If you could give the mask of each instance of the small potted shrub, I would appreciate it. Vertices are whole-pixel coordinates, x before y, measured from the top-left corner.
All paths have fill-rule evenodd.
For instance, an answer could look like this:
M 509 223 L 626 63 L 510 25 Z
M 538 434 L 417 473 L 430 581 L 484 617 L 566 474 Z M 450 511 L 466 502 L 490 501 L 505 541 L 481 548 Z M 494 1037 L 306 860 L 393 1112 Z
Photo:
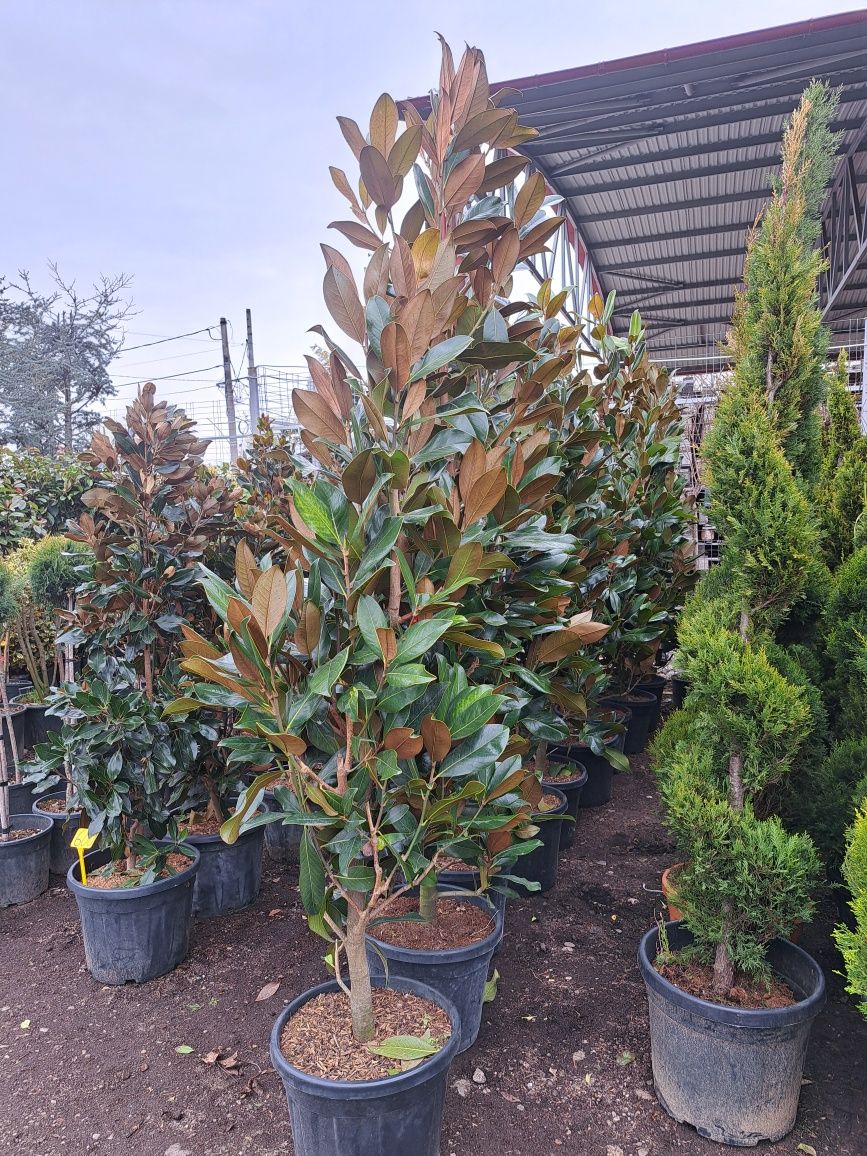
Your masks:
M 157 706 L 140 687 L 132 669 L 114 658 L 95 659 L 86 672 L 87 684 L 68 684 L 61 692 L 64 710 L 77 734 L 70 750 L 75 799 L 90 819 L 89 832 L 99 838 L 100 849 L 85 856 L 85 880 L 78 862 L 69 868 L 66 880 L 77 901 L 87 964 L 93 977 L 104 984 L 140 983 L 167 973 L 185 958 L 188 950 L 194 878 L 199 865 L 199 852 L 170 838 L 172 819 L 162 799 L 161 782 L 173 766 L 170 735 Z

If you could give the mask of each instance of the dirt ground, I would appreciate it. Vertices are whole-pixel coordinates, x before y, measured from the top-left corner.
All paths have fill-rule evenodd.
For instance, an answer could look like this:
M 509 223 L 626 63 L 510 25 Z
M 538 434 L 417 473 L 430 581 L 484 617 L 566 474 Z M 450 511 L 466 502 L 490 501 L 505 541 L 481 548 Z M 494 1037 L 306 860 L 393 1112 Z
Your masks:
M 95 983 L 85 969 L 74 898 L 60 885 L 28 906 L 0 911 L 0 1152 L 26 1156 L 223 1156 L 292 1154 L 285 1099 L 268 1059 L 268 1036 L 274 1017 L 291 997 L 324 978 L 322 943 L 307 933 L 291 870 L 268 864 L 260 900 L 246 912 L 194 926 L 190 959 L 173 974 L 141 987 L 108 988 Z M 644 992 L 635 961 L 637 942 L 659 908 L 659 872 L 672 861 L 672 850 L 659 823 L 653 786 L 640 757 L 630 775 L 618 775 L 612 804 L 580 815 L 575 847 L 561 858 L 560 884 L 547 897 L 509 902 L 504 947 L 495 962 L 501 975 L 497 1000 L 487 1006 L 478 1043 L 452 1065 L 443 1134 L 442 1156 L 546 1156 L 562 1151 L 582 1156 L 707 1156 L 724 1151 L 668 1118 L 653 1098 Z M 783 1142 L 758 1148 L 761 1154 L 863 1156 L 867 1151 L 867 1025 L 844 998 L 825 919 L 804 934 L 803 943 L 825 966 L 830 999 L 813 1033 L 796 1129 Z M 256 1002 L 262 988 L 279 980 L 275 995 Z

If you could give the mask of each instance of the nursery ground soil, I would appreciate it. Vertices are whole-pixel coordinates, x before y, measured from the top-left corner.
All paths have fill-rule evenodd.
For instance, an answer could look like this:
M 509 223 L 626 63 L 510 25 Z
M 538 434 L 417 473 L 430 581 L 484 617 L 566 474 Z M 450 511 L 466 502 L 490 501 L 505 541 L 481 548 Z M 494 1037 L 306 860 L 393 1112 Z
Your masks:
M 353 1035 L 348 998 L 342 993 L 322 994 L 305 1004 L 287 1023 L 281 1035 L 281 1049 L 288 1062 L 306 1073 L 328 1079 L 360 1081 L 386 1078 L 401 1066 L 397 1061 L 376 1055 L 364 1044 L 358 1044 Z M 395 1035 L 423 1036 L 428 1030 L 434 1042 L 442 1046 L 452 1034 L 449 1016 L 433 1002 L 410 994 L 380 989 L 372 992 L 377 1030 L 370 1044 L 376 1045 Z
M 494 924 L 489 912 L 473 904 L 450 899 L 437 901 L 436 922 L 429 924 L 414 921 L 381 923 L 371 928 L 371 935 L 384 942 L 412 950 L 443 950 L 467 946 L 485 939 L 493 931 Z M 387 918 L 418 912 L 418 903 L 416 899 L 402 898 L 394 900 L 387 910 Z
M 655 963 L 656 969 L 663 977 L 685 992 L 698 998 L 722 1005 L 747 1009 L 768 1009 L 788 1007 L 794 1004 L 796 1000 L 790 988 L 780 980 L 771 977 L 768 983 L 753 979 L 741 973 L 736 974 L 734 983 L 726 997 L 722 999 L 713 992 L 713 966 L 675 960 L 670 963 Z
M 5 842 L 7 843 L 31 837 L 40 833 L 40 829 L 19 829 L 12 830 L 0 836 L 0 842 Z
M 101 889 L 126 889 L 136 886 L 143 873 L 138 871 L 131 872 L 114 870 L 111 864 L 87 873 L 87 887 Z M 169 854 L 166 859 L 166 866 L 157 875 L 157 879 L 165 879 L 190 867 L 191 861 L 187 856 L 180 854 Z
M 266 862 L 262 892 L 257 902 L 239 913 L 194 924 L 189 958 L 177 971 L 142 986 L 104 987 L 86 971 L 75 900 L 65 887 L 55 887 L 30 904 L 0 910 L 0 1154 L 16 1156 L 293 1156 L 285 1095 L 267 1054 L 270 1028 L 285 1003 L 328 977 L 322 961 L 327 945 L 307 931 L 297 888 L 297 869 Z M 678 856 L 659 821 L 655 789 L 642 756 L 635 756 L 632 774 L 615 775 L 612 803 L 578 813 L 575 845 L 562 856 L 558 886 L 543 896 L 509 901 L 502 949 L 494 961 L 500 976 L 496 1001 L 485 1006 L 478 1042 L 451 1064 L 441 1156 L 722 1156 L 724 1150 L 671 1120 L 655 1100 L 651 1076 L 645 991 L 636 963 L 637 942 L 662 909 L 659 876 Z M 867 1150 L 867 1025 L 843 993 L 839 959 L 829 934 L 838 912 L 826 905 L 800 941 L 824 968 L 830 997 L 813 1030 L 795 1130 L 780 1143 L 759 1145 L 757 1156 L 863 1156 Z

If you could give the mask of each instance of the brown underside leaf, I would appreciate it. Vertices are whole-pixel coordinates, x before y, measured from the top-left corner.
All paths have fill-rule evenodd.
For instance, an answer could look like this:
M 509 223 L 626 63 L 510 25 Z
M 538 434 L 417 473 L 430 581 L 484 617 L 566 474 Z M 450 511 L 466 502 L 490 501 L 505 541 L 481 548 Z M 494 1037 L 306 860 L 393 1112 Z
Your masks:
M 342 330 L 360 344 L 364 343 L 366 332 L 364 309 L 359 298 L 353 281 L 332 265 L 326 272 L 323 283 L 323 291 L 326 305 L 334 320 Z
M 279 567 L 274 566 L 261 573 L 254 588 L 251 601 L 254 617 L 266 636 L 270 636 L 279 624 L 287 608 L 288 600 L 288 592 L 285 575 Z

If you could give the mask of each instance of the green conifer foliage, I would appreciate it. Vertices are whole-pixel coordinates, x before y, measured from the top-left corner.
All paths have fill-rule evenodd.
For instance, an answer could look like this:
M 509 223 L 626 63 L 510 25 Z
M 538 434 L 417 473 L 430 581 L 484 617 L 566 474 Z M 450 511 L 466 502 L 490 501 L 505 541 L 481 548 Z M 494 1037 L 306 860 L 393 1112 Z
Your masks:
M 821 470 L 816 489 L 816 500 L 823 533 L 823 549 L 829 566 L 835 569 L 859 546 L 867 543 L 858 536 L 867 528 L 863 515 L 867 498 L 867 438 L 861 436 L 859 418 L 854 399 L 848 387 L 849 369 L 845 350 L 841 350 L 835 368 L 827 377 L 826 413 L 821 435 Z
M 782 172 L 759 224 L 749 238 L 744 271 L 744 289 L 737 295 L 729 341 L 739 383 L 765 392 L 786 454 L 799 476 L 815 482 L 819 471 L 819 425 L 815 410 L 824 397 L 824 368 L 828 339 L 818 307 L 817 284 L 824 258 L 814 247 L 818 232 L 822 199 L 833 168 L 837 139 L 828 126 L 838 103 L 838 93 L 819 81 L 809 84 L 787 127 L 782 147 Z
M 859 999 L 859 1009 L 867 1017 L 867 801 L 859 809 L 852 828 L 843 868 L 843 872 L 852 896 L 851 907 L 855 924 L 854 929 L 840 925 L 835 931 L 835 941 L 843 956 L 848 978 L 847 991 Z

